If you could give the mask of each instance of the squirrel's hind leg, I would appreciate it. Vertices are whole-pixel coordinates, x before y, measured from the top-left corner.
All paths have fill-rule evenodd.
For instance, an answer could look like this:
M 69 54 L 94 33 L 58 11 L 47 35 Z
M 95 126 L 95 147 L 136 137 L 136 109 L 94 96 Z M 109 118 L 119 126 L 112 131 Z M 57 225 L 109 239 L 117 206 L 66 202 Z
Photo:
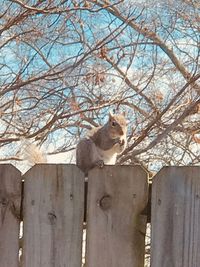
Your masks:
M 88 171 L 96 166 L 97 166 L 100 168 L 102 168 L 104 166 L 104 162 L 103 161 L 99 156 L 96 146 L 93 141 L 89 138 L 83 138 L 78 144 L 76 150 L 76 164 L 86 175 L 88 172 Z
M 92 160 L 92 142 L 91 140 L 87 138 L 84 138 L 79 141 L 79 142 L 76 149 L 76 165 L 86 174 L 87 174 L 89 170 L 93 167 Z

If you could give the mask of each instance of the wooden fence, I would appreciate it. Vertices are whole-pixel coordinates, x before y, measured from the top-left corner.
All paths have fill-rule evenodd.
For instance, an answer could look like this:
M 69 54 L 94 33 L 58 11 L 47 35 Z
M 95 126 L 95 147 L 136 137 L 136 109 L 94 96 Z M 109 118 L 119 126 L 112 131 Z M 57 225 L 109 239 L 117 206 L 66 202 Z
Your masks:
M 23 242 L 21 267 L 81 267 L 82 257 L 82 239 L 85 201 L 87 200 L 87 222 L 86 267 L 144 267 L 145 235 L 147 218 L 145 210 L 149 197 L 147 176 L 143 169 L 137 166 L 107 166 L 101 170 L 97 169 L 92 170 L 89 174 L 87 196 L 85 194 L 84 177 L 81 171 L 74 165 L 58 165 L 52 164 L 36 165 L 23 176 L 12 165 L 2 164 L 0 168 L 0 267 L 19 267 L 19 241 L 20 221 L 23 221 Z M 151 267 L 200 267 L 200 167 L 165 167 L 157 174 L 153 181 L 151 200 L 152 204 L 151 219 L 152 228 L 151 253 Z

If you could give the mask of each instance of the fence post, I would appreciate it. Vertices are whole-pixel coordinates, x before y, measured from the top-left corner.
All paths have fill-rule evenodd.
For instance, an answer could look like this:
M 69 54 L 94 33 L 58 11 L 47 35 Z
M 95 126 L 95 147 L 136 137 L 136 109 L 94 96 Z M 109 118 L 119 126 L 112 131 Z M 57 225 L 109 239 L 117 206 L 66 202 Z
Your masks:
M 106 166 L 101 170 L 96 168 L 89 173 L 88 186 L 87 242 L 86 265 L 88 267 L 139 267 L 144 266 L 144 258 L 145 242 L 144 244 L 146 225 L 146 216 L 141 214 L 146 206 L 148 198 L 148 189 L 147 176 L 143 169 L 137 166 Z
M 21 195 L 21 174 L 16 168 L 11 165 L 7 164 L 1 164 L 0 167 L 0 267 L 18 267 L 19 263 L 19 233 L 20 217 Z

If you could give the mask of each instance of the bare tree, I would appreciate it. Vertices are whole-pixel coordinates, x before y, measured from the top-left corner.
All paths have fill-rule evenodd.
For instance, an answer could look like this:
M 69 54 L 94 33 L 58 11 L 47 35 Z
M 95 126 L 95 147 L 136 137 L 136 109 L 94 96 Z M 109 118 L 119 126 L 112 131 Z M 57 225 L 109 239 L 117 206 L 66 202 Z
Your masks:
M 177 0 L 161 1 L 106 1 L 97 0 L 71 1 L 52 0 L 46 1 L 34 1 L 6 0 L 2 2 L 0 25 L 0 66 L 1 70 L 0 89 L 0 146 L 2 153 L 1 161 L 10 160 L 22 160 L 18 152 L 23 139 L 45 146 L 49 154 L 64 152 L 73 150 L 78 139 L 83 135 L 86 130 L 103 123 L 109 109 L 122 110 L 128 111 L 129 126 L 128 139 L 128 147 L 118 160 L 119 164 L 141 164 L 151 173 L 157 170 L 164 165 L 174 165 L 199 164 L 200 154 L 200 127 L 199 40 L 199 11 L 200 7 L 198 1 Z

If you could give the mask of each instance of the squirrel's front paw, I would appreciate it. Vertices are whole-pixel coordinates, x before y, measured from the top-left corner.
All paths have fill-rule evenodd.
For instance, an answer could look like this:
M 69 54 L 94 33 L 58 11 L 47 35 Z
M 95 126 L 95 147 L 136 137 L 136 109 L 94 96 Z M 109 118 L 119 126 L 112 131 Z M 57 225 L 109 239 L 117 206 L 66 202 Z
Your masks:
M 104 167 L 104 161 L 102 160 L 98 160 L 95 164 L 97 167 L 102 168 Z
M 125 144 L 125 140 L 123 139 L 121 140 L 120 140 L 119 144 L 120 146 L 124 146 Z
M 122 153 L 125 149 L 126 145 L 126 141 L 127 140 L 123 139 L 121 141 L 120 139 L 120 143 L 119 141 L 117 148 L 116 146 L 116 151 L 118 154 Z

